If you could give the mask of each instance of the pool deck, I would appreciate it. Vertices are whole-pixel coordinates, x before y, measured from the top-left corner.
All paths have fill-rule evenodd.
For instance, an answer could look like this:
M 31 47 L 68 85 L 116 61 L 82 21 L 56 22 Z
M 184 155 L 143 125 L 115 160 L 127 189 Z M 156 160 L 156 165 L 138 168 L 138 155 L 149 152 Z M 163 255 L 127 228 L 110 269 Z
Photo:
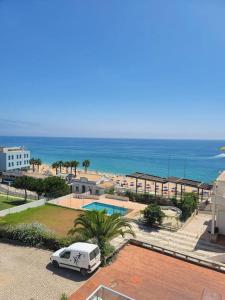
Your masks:
M 93 202 L 97 202 L 112 205 L 119 206 L 128 209 L 128 214 L 127 212 L 126 217 L 132 219 L 136 219 L 140 217 L 140 211 L 144 209 L 147 206 L 144 204 L 142 204 L 134 202 L 128 201 L 124 201 L 112 199 L 107 198 L 101 195 L 99 200 L 93 199 L 84 199 L 72 198 L 60 200 L 57 204 L 63 206 L 72 208 L 77 209 L 82 209 L 83 206 L 89 204 Z

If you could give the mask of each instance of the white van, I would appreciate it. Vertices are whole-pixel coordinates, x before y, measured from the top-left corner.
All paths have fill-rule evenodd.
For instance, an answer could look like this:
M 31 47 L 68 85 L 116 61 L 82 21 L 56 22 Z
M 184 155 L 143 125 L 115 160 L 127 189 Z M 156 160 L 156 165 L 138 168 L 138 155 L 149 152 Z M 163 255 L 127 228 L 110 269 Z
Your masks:
M 63 267 L 71 269 L 78 271 L 80 271 L 82 275 L 86 275 L 87 273 L 91 273 L 96 269 L 98 268 L 101 263 L 100 256 L 100 251 L 98 246 L 94 244 L 87 243 L 81 242 L 76 243 L 72 244 L 68 247 L 59 249 L 54 253 L 52 255 L 50 259 L 50 260 L 54 267 Z

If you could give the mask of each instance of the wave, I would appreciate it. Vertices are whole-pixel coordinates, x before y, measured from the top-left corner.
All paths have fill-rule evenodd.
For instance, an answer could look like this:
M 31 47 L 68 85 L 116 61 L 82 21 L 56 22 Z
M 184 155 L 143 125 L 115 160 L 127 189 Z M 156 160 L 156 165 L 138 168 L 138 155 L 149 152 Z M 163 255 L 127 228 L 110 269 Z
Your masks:
M 225 153 L 220 153 L 222 154 L 215 155 L 213 158 L 225 158 Z

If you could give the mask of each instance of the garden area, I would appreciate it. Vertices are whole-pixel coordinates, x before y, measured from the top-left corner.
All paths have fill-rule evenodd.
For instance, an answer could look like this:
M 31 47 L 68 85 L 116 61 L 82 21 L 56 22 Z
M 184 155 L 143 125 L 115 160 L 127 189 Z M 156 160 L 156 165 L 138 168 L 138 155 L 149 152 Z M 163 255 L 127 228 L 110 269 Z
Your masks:
M 2 210 L 10 208 L 16 206 L 21 205 L 26 203 L 24 199 L 25 198 L 13 196 L 4 194 L 0 194 L 0 210 Z
M 0 226 L 5 225 L 13 225 L 33 223 L 39 223 L 44 225 L 50 230 L 60 236 L 67 236 L 68 231 L 72 228 L 74 220 L 79 216 L 81 212 L 77 210 L 62 207 L 50 204 L 45 205 L 34 208 L 30 208 L 24 211 L 18 213 L 10 214 L 4 217 L 0 218 Z

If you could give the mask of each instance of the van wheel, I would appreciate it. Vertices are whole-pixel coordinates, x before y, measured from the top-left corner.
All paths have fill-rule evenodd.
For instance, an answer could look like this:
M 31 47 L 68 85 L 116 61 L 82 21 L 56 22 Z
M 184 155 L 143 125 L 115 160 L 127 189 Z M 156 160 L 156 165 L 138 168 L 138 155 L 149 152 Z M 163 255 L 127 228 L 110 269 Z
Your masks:
M 54 266 L 52 267 L 59 268 L 59 265 L 57 261 L 53 260 L 52 265 Z
M 80 272 L 82 275 L 83 276 L 87 276 L 87 274 L 88 274 L 86 269 L 82 268 L 81 268 Z

